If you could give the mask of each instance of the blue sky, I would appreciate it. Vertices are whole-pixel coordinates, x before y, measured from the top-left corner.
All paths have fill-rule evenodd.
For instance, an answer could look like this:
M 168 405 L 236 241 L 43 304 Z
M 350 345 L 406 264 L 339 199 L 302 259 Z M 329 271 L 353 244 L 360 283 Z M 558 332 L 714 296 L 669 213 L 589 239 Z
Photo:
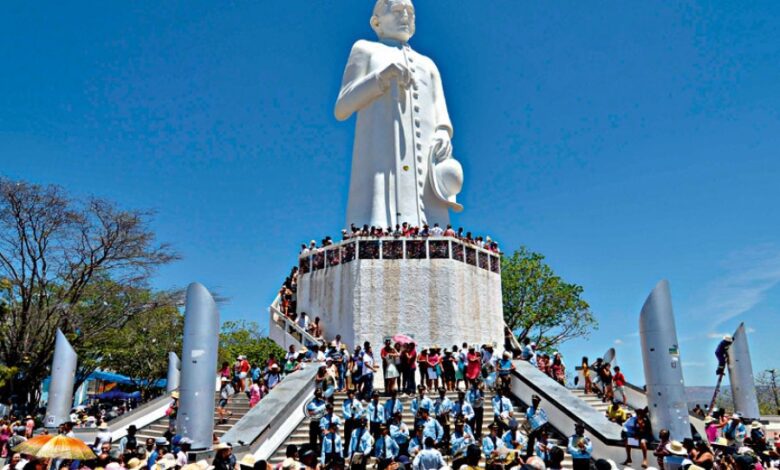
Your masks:
M 594 356 L 614 345 L 630 380 L 643 383 L 637 328 L 639 310 L 647 294 L 661 277 L 671 282 L 687 383 L 712 384 L 714 336 L 748 323 L 755 368 L 780 367 L 774 346 L 780 310 L 780 86 L 780 5 L 776 2 L 505 2 L 417 1 L 417 33 L 411 45 L 438 62 L 454 127 L 454 152 L 465 168 L 464 210 L 454 221 L 477 232 L 491 234 L 509 251 L 523 244 L 543 254 L 562 277 L 581 284 L 602 326 L 588 341 L 577 341 L 562 348 L 570 364 L 583 354 Z M 154 227 L 162 240 L 174 243 L 184 259 L 158 272 L 154 285 L 166 289 L 196 280 L 230 298 L 222 316 L 267 322 L 265 309 L 293 262 L 299 242 L 338 232 L 344 219 L 354 121 L 336 123 L 332 111 L 350 44 L 360 38 L 374 38 L 368 24 L 372 0 L 266 2 L 123 2 L 32 5 L 17 2 L 0 5 L 0 90 L 0 173 L 15 178 L 62 185 L 78 195 L 99 195 L 128 207 L 157 209 Z

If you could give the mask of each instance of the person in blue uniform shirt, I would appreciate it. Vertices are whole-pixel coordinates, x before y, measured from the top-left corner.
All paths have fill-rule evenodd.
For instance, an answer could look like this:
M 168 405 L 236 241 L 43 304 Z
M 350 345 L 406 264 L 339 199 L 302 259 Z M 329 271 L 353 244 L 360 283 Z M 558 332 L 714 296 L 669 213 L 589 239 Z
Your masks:
M 415 418 L 415 425 L 421 420 L 421 410 L 426 409 L 430 412 L 431 408 L 432 410 L 433 403 L 429 397 L 425 396 L 426 389 L 421 384 L 418 388 L 418 394 L 411 402 L 410 409 Z
M 439 396 L 433 401 L 432 412 L 433 417 L 438 421 L 444 431 L 443 442 L 444 444 L 448 443 L 451 430 L 450 427 L 450 420 L 453 403 L 446 395 L 446 389 L 442 387 L 439 390 Z
M 377 440 L 380 433 L 380 426 L 386 422 L 384 406 L 379 401 L 379 393 L 375 390 L 372 395 L 372 398 L 367 407 L 366 414 L 369 420 L 371 434 Z
M 410 440 L 408 448 L 408 453 L 410 457 L 414 458 L 420 451 L 424 449 L 424 445 L 423 426 L 419 425 L 414 428 L 414 434 Z
M 329 426 L 323 435 L 322 449 L 320 459 L 325 468 L 343 468 L 343 447 L 342 440 L 338 432 L 338 425 L 335 420 L 330 422 Z
M 466 399 L 471 406 L 474 412 L 474 417 L 469 423 L 478 438 L 482 436 L 482 430 L 484 414 L 484 393 L 482 381 L 478 378 L 471 383 L 471 386 L 466 394 Z
M 326 403 L 326 412 L 324 416 L 320 419 L 320 428 L 322 433 L 325 434 L 330 428 L 332 423 L 336 423 L 338 426 L 342 426 L 342 420 L 334 412 L 334 407 L 332 403 Z
M 385 411 L 385 417 L 387 421 L 390 421 L 395 414 L 396 413 L 403 413 L 403 404 L 397 397 L 398 393 L 395 389 L 390 394 L 390 398 L 386 401 L 384 405 Z
M 453 421 L 459 417 L 463 418 L 466 422 L 470 422 L 474 420 L 475 415 L 475 411 L 471 404 L 466 399 L 466 393 L 463 391 L 458 391 L 458 398 L 452 405 L 450 414 Z
M 532 395 L 532 403 L 526 412 L 526 417 L 531 429 L 528 435 L 528 445 L 526 451 L 526 455 L 530 457 L 534 452 L 536 440 L 548 421 L 547 413 L 540 407 L 541 399 L 538 395 Z
M 510 400 L 503 395 L 503 391 L 499 388 L 496 393 L 491 402 L 494 416 L 493 420 L 499 425 L 502 430 L 506 430 L 509 419 L 513 411 L 513 406 Z
M 528 439 L 524 432 L 520 429 L 519 422 L 513 418 L 509 423 L 509 429 L 504 433 L 502 437 L 505 447 L 515 450 L 521 453 L 524 453 L 528 443 Z M 500 427 L 497 422 L 495 424 Z
M 382 470 L 388 467 L 397 457 L 399 453 L 399 448 L 397 443 L 389 434 L 388 426 L 380 425 L 380 434 L 375 443 L 374 448 L 374 455 L 377 459 L 377 468 Z
M 496 422 L 489 425 L 490 434 L 482 439 L 482 450 L 486 461 L 494 459 L 498 456 L 499 450 L 506 447 L 503 440 L 498 435 L 499 428 Z
M 326 407 L 327 403 L 322 399 L 322 391 L 318 388 L 314 393 L 314 398 L 307 404 L 306 413 L 309 420 L 309 443 L 313 449 L 319 449 L 319 443 L 321 440 L 322 433 L 320 427 L 320 421 L 326 411 Z
M 389 426 L 389 435 L 395 440 L 399 447 L 399 455 L 408 455 L 408 448 L 410 437 L 409 429 L 402 419 L 402 412 L 396 412 L 390 421 Z
M 590 439 L 584 435 L 585 427 L 582 423 L 577 423 L 575 426 L 575 433 L 568 438 L 567 451 L 571 455 L 573 464 L 573 470 L 588 470 L 590 466 L 590 462 L 593 449 Z
M 365 468 L 368 458 L 371 454 L 372 449 L 374 444 L 374 440 L 368 429 L 368 420 L 364 417 L 358 422 L 358 426 L 353 431 L 348 447 L 347 456 L 350 460 L 350 468 L 354 469 Z
M 365 410 L 361 402 L 355 398 L 355 394 L 354 390 L 348 390 L 347 394 L 347 398 L 342 405 L 344 421 L 344 442 L 348 444 L 351 442 L 351 436 L 354 429 L 358 426 L 360 421 L 365 414 Z
M 437 445 L 442 441 L 444 433 L 443 429 L 437 420 L 430 416 L 429 410 L 425 408 L 421 408 L 420 415 L 420 420 L 423 427 L 423 437 L 431 437 Z
M 540 458 L 547 464 L 550 460 L 550 451 L 553 446 L 548 440 L 548 433 L 546 429 L 542 429 L 535 444 L 534 449 L 534 455 Z
M 465 421 L 461 418 L 455 421 L 455 428 L 451 436 L 450 452 L 453 458 L 459 457 L 469 445 L 474 444 L 476 441 L 472 434 L 464 429 Z
M 440 451 L 436 447 L 435 443 L 432 438 L 426 438 L 424 442 L 424 448 L 417 452 L 412 463 L 412 469 L 429 470 L 437 470 L 442 468 L 446 468 L 446 463 Z

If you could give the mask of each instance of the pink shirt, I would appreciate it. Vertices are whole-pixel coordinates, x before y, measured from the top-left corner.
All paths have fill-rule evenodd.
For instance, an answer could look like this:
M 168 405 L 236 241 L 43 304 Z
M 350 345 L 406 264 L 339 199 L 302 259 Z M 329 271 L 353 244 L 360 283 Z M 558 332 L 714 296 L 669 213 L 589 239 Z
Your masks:
M 711 424 L 706 427 L 705 431 L 709 442 L 712 443 L 716 441 L 718 437 L 718 427 L 713 424 Z

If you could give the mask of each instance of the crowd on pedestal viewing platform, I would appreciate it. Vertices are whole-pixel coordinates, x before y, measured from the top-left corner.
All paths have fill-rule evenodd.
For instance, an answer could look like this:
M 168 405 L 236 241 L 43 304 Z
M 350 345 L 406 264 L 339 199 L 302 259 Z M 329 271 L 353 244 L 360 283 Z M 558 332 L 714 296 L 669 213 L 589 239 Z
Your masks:
M 385 228 L 365 225 L 359 227 L 352 223 L 349 229 L 341 229 L 341 241 L 357 238 L 410 238 L 415 239 L 433 237 L 448 237 L 455 238 L 465 243 L 496 253 L 501 253 L 498 243 L 489 236 L 474 236 L 471 232 L 467 232 L 461 227 L 456 230 L 449 224 L 443 229 L 437 222 L 431 227 L 426 224 L 421 227 L 409 225 L 405 222 L 392 227 Z M 329 236 L 325 236 L 318 245 L 314 239 L 307 244 L 301 244 L 300 256 L 314 253 L 334 243 L 334 240 Z

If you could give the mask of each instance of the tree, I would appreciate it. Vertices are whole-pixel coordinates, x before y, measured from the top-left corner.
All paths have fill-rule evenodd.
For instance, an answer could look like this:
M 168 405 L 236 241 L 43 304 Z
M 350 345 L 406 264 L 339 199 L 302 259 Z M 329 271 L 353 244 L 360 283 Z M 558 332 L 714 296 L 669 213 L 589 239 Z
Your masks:
M 0 399 L 16 395 L 18 401 L 35 402 L 41 380 L 46 377 L 53 353 L 55 335 L 58 327 L 69 337 L 77 351 L 114 328 L 120 328 L 136 314 L 147 308 L 138 292 L 146 288 L 147 281 L 156 268 L 178 258 L 169 246 L 157 242 L 148 226 L 152 213 L 120 209 L 110 202 L 96 198 L 81 200 L 70 197 L 58 186 L 43 186 L 0 178 L 0 279 L 4 280 L 1 291 L 6 306 L 0 317 L 0 363 L 17 370 L 15 378 L 0 388 Z
M 175 306 L 169 303 L 160 302 L 160 306 L 146 310 L 134 316 L 121 328 L 113 331 L 96 344 L 92 345 L 94 350 L 102 351 L 100 359 L 96 362 L 101 368 L 114 371 L 132 378 L 136 388 L 148 391 L 155 387 L 155 381 L 167 376 L 168 362 L 168 353 L 172 351 L 179 353 L 182 347 L 184 317 Z M 156 296 L 168 297 L 163 293 Z
M 780 414 L 780 393 L 777 389 L 777 372 L 773 369 L 767 369 L 755 375 L 755 383 L 759 413 L 763 416 Z M 734 398 L 730 386 L 723 385 L 716 400 L 715 407 L 724 409 L 732 413 L 735 409 Z
M 537 348 L 543 350 L 551 349 L 564 342 L 579 337 L 586 337 L 598 324 L 587 302 L 582 298 L 583 288 L 577 284 L 567 283 L 554 273 L 551 267 L 544 262 L 544 256 L 530 251 L 524 246 L 510 256 L 502 258 L 501 269 L 504 317 L 506 323 L 521 342 L 527 337 L 537 343 Z
M 219 364 L 226 362 L 232 364 L 239 355 L 245 355 L 250 363 L 263 366 L 272 353 L 277 358 L 284 357 L 285 351 L 269 338 L 264 336 L 256 322 L 242 321 L 227 321 L 222 324 L 219 340 Z
M 780 413 L 780 391 L 778 391 L 777 369 L 766 369 L 756 376 L 756 386 L 759 408 L 761 415 L 775 415 Z

